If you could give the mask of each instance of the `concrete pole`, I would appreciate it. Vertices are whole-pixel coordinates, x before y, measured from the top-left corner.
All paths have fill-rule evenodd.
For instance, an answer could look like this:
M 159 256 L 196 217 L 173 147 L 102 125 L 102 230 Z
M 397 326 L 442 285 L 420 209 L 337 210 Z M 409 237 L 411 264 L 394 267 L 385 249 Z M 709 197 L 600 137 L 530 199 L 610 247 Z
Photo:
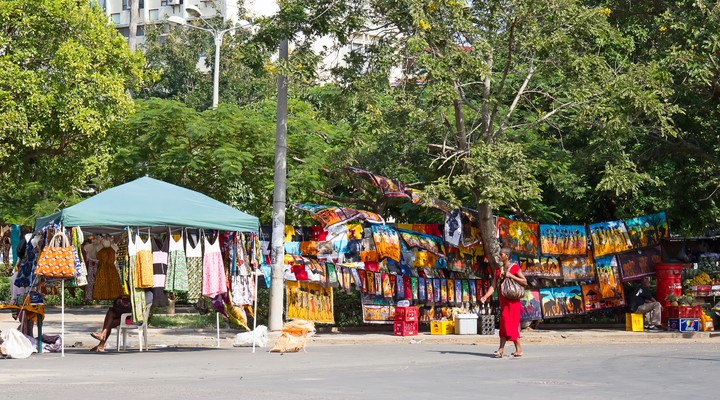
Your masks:
M 220 56 L 223 37 L 224 31 L 213 31 L 215 46 L 215 55 L 213 77 L 213 91 L 212 108 L 215 109 L 217 108 L 219 101 L 219 82 L 220 60 Z
M 274 173 L 274 188 L 272 222 L 272 234 L 271 251 L 272 269 L 268 327 L 270 331 L 277 331 L 281 329 L 283 324 L 284 268 L 284 234 L 286 203 L 286 183 L 287 131 L 287 105 L 288 87 L 287 78 L 282 72 L 278 77 L 278 89 L 275 156 Z M 284 64 L 288 59 L 288 39 L 283 39 L 279 46 L 279 61 Z M 285 68 L 285 64 L 280 67 Z

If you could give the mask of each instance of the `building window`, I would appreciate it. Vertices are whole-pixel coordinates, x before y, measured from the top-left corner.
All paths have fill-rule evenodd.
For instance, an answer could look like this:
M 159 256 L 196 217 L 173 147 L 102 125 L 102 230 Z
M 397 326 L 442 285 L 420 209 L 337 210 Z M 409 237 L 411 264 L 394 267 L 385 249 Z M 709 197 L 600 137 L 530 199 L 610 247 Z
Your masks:
M 122 0 L 122 9 L 125 10 L 129 10 L 130 8 L 129 6 L 130 0 Z M 144 7 L 144 0 L 139 0 L 139 9 L 143 9 Z
M 120 13 L 114 13 L 112 14 L 111 15 L 111 20 L 115 25 L 120 24 L 121 18 Z
M 151 21 L 155 21 L 159 20 L 159 10 L 157 9 L 152 9 L 154 10 L 149 10 L 148 15 L 149 20 Z

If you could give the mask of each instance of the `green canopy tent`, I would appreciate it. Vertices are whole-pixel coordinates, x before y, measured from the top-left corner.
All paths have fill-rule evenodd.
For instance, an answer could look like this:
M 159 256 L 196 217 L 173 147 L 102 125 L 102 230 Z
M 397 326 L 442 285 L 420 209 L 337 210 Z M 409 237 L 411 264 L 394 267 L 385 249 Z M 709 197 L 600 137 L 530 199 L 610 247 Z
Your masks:
M 51 224 L 57 224 L 67 227 L 81 227 L 85 232 L 121 234 L 127 227 L 147 229 L 156 232 L 167 232 L 168 227 L 248 232 L 259 232 L 259 219 L 200 193 L 148 177 L 144 177 L 112 188 L 54 214 L 36 219 L 35 228 L 36 232 Z M 64 343 L 64 280 L 62 280 L 62 301 L 61 334 Z M 219 347 L 219 316 L 217 316 L 217 338 Z M 64 345 L 61 351 L 64 357 Z M 257 274 L 254 283 L 257 285 Z
M 48 216 L 37 218 L 35 225 L 36 231 L 47 225 L 55 223 L 68 227 L 78 226 L 94 232 L 119 232 L 125 227 L 184 227 L 230 231 L 259 232 L 259 219 L 197 192 L 148 177 L 142 177 L 131 182 L 108 189 L 88 199 Z

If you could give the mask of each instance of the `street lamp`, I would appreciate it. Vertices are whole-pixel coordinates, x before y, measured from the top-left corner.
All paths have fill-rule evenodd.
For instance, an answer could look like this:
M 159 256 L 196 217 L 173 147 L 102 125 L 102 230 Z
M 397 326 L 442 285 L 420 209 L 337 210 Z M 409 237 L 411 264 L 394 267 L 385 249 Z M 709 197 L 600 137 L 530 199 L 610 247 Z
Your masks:
M 168 21 L 172 23 L 208 32 L 213 35 L 215 47 L 215 54 L 213 80 L 213 93 L 212 108 L 217 108 L 219 101 L 219 81 L 220 59 L 220 53 L 224 34 L 231 31 L 249 26 L 250 24 L 234 26 L 232 27 L 220 30 L 208 23 L 203 17 L 201 12 L 196 6 L 189 5 L 184 8 L 188 14 L 203 21 L 207 28 L 196 26 L 188 23 L 187 19 L 177 16 L 172 16 L 168 17 Z

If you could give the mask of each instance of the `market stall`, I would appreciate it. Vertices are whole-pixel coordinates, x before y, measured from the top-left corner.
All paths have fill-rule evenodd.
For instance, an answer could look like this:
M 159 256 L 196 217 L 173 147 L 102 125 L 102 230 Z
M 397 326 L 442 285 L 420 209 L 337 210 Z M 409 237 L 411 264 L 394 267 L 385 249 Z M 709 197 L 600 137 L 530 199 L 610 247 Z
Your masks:
M 74 252 L 87 271 L 79 270 L 74 279 L 86 284 L 87 274 L 95 267 L 96 278 L 113 289 L 98 288 L 94 299 L 109 299 L 120 289 L 131 296 L 134 312 L 145 299 L 137 296 L 142 290 L 153 290 L 154 301 L 165 292 L 165 284 L 176 285 L 175 289 L 200 288 L 201 295 L 211 298 L 222 313 L 230 318 L 239 312 L 229 299 L 236 293 L 227 292 L 225 281 L 242 283 L 242 300 L 255 299 L 256 292 L 248 294 L 248 287 L 256 288 L 257 275 L 255 271 L 258 266 L 253 251 L 259 252 L 256 246 L 259 219 L 200 193 L 148 177 L 143 177 L 136 180 L 104 191 L 84 201 L 48 216 L 36 219 L 35 236 L 46 243 L 54 232 L 66 232 L 72 240 Z M 84 239 L 91 234 L 100 238 L 100 248 L 85 247 L 90 243 Z M 64 335 L 64 287 L 67 280 L 61 279 L 63 312 L 61 329 Z M 108 272 L 118 272 L 122 283 L 119 289 L 114 274 Z M 43 247 L 42 243 L 34 249 L 36 256 L 41 253 Z M 170 276 L 176 270 L 177 274 L 188 273 L 185 277 Z M 172 268 L 175 260 L 182 268 Z M 27 281 L 37 282 L 38 278 L 33 277 Z M 246 239 L 242 232 L 251 233 Z M 29 274 L 35 269 L 31 265 Z M 226 272 L 231 275 L 226 280 Z M 102 263 L 109 256 L 109 261 Z

